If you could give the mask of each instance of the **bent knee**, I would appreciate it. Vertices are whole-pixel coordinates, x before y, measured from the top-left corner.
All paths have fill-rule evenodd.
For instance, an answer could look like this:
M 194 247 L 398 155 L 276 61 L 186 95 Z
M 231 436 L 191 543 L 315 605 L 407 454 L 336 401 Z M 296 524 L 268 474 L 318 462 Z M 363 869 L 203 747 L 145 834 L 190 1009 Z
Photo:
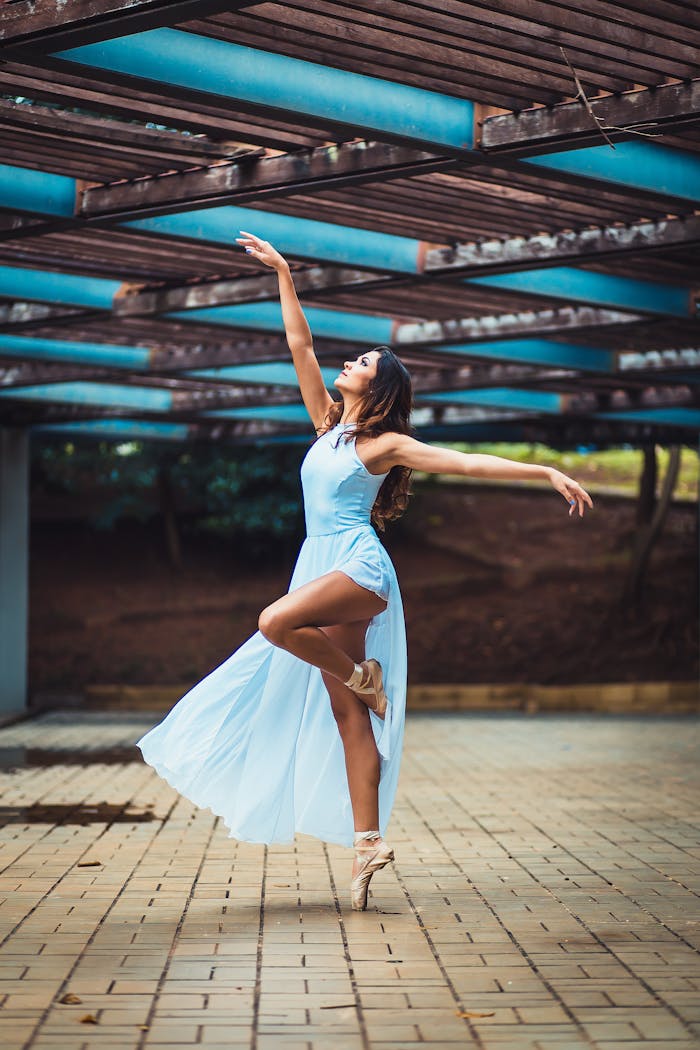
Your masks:
M 273 644 L 279 645 L 283 642 L 288 626 L 282 614 L 273 606 L 266 607 L 260 614 L 258 621 L 258 628 L 265 638 Z

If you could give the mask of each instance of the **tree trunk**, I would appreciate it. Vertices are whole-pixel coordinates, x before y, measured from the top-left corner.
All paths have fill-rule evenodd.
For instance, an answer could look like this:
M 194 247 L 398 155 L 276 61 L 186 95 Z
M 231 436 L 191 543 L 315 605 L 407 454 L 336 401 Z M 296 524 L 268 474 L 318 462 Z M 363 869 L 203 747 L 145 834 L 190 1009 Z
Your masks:
M 677 481 L 680 466 L 681 450 L 679 446 L 670 447 L 669 460 L 659 499 L 656 503 L 650 496 L 651 479 L 656 477 L 656 457 L 655 450 L 645 450 L 644 468 L 640 480 L 640 488 L 637 515 L 638 526 L 633 543 L 632 561 L 623 597 L 626 604 L 638 606 L 642 600 L 649 561 L 654 545 L 662 531 Z M 651 461 L 648 451 L 653 457 L 653 467 Z
M 169 468 L 163 464 L 158 471 L 158 488 L 160 508 L 163 521 L 165 544 L 169 562 L 176 569 L 182 569 L 182 553 Z
M 650 523 L 652 519 L 656 503 L 656 490 L 658 470 L 657 458 L 655 444 L 643 448 L 643 465 L 639 483 L 639 493 L 636 518 L 638 527 Z

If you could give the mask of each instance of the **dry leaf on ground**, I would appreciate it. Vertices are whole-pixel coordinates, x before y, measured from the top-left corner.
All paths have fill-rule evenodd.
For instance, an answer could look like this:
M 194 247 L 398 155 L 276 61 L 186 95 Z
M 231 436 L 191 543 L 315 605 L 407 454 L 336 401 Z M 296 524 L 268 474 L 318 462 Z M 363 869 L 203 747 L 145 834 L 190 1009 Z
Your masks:
M 97 1024 L 99 1023 L 96 1017 L 92 1014 L 87 1014 L 80 1018 L 80 1024 Z
M 67 993 L 59 999 L 59 1003 L 69 1005 L 73 1005 L 82 1003 L 82 999 L 74 993 Z
M 457 1011 L 456 1016 L 460 1018 L 477 1018 L 490 1017 L 495 1015 L 495 1011 L 485 1012 L 466 1010 L 460 1010 L 462 1011 Z

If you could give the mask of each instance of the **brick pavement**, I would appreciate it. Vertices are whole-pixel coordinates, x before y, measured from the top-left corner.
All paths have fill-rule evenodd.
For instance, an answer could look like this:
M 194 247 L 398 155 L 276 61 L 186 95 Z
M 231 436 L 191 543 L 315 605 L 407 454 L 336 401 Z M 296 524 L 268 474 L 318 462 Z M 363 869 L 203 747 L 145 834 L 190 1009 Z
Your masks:
M 130 747 L 151 721 L 142 715 L 56 714 L 0 730 L 2 832 L 0 1044 L 7 1050 L 71 1050 L 205 1047 L 209 1050 L 345 1050 L 476 1047 L 482 1050 L 636 1050 L 686 1050 L 700 1046 L 700 876 L 698 722 L 689 718 L 630 718 L 592 715 L 413 715 L 409 718 L 403 772 L 389 838 L 396 850 L 396 864 L 375 877 L 368 912 L 352 913 L 347 896 L 351 852 L 302 837 L 293 845 L 266 848 L 232 841 L 216 818 L 179 797 L 141 762 Z M 60 1004 L 67 992 L 82 1002 Z

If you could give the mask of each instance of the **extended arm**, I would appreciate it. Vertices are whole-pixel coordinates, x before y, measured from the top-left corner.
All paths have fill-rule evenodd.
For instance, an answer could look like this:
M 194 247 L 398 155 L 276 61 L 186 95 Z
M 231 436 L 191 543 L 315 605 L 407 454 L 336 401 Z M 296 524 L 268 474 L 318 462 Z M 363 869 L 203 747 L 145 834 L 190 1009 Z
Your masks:
M 586 491 L 575 481 L 554 468 L 536 464 L 522 463 L 493 455 L 466 453 L 429 445 L 405 435 L 395 434 L 386 434 L 375 440 L 372 470 L 377 474 L 398 465 L 430 473 L 508 480 L 547 480 L 569 502 L 570 514 L 576 509 L 582 517 L 585 505 L 592 507 L 592 500 Z
M 286 337 L 292 356 L 303 401 L 316 429 L 320 429 L 332 400 L 324 384 L 320 368 L 313 347 L 311 331 L 298 299 L 289 267 L 285 259 L 269 243 L 245 231 L 240 231 L 244 236 L 237 238 L 237 242 L 243 245 L 248 253 L 276 271 L 279 283 L 280 300 Z

